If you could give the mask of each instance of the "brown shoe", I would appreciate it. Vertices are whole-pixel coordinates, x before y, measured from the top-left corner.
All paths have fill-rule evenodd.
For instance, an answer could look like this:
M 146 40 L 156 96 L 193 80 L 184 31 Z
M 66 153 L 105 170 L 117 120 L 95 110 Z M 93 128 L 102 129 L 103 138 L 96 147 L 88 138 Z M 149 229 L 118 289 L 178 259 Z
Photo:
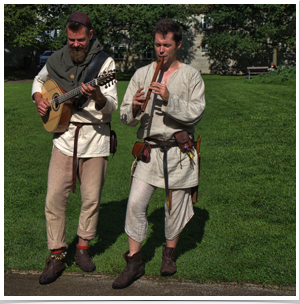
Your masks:
M 112 288 L 117 289 L 121 289 L 126 287 L 130 285 L 137 279 L 142 276 L 145 272 L 144 267 L 142 263 L 142 259 L 141 252 L 137 252 L 132 257 L 128 256 L 129 252 L 128 250 L 127 252 L 123 254 L 123 256 L 127 264 L 122 273 L 112 284 Z
M 65 269 L 66 267 L 64 261 L 64 259 L 67 253 L 65 252 L 61 252 L 63 253 L 54 254 L 50 254 L 50 255 L 46 260 L 46 264 L 44 268 L 44 270 L 39 279 L 39 283 L 43 285 L 45 284 L 49 284 L 55 281 L 62 273 Z
M 95 270 L 96 268 L 95 264 L 93 263 L 91 258 L 88 253 L 88 249 L 84 249 L 76 248 L 76 259 L 75 261 L 78 266 L 85 272 L 90 272 Z
M 162 276 L 169 276 L 175 274 L 177 270 L 175 261 L 174 260 L 174 254 L 175 248 L 170 248 L 165 246 L 167 245 L 163 245 L 162 264 L 160 271 Z

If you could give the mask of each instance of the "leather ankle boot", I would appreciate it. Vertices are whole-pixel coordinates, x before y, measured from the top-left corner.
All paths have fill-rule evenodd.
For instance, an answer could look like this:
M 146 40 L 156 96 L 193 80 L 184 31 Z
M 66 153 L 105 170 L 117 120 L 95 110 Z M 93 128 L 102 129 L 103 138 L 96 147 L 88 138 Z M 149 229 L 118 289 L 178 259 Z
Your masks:
M 46 260 L 46 264 L 44 268 L 44 270 L 39 279 L 39 283 L 43 285 L 45 284 L 49 284 L 55 281 L 62 273 L 65 269 L 66 267 L 64 261 L 65 255 L 66 257 L 66 252 L 61 252 L 63 253 L 54 254 L 50 254 L 50 255 Z
M 132 257 L 128 256 L 129 252 L 128 250 L 127 252 L 123 254 L 123 256 L 127 264 L 122 273 L 113 283 L 112 286 L 115 289 L 121 289 L 126 287 L 130 285 L 137 279 L 142 276 L 145 272 L 144 267 L 142 263 L 142 259 L 141 252 L 137 252 Z
M 170 248 L 165 246 L 167 245 L 163 245 L 162 264 L 160 271 L 162 276 L 169 276 L 175 274 L 177 270 L 175 261 L 174 260 L 174 254 L 175 248 Z
M 75 253 L 76 258 L 75 263 L 85 272 L 90 272 L 95 270 L 96 268 L 95 264 L 93 263 L 91 258 L 88 253 L 88 249 L 84 249 L 76 248 L 76 255 Z

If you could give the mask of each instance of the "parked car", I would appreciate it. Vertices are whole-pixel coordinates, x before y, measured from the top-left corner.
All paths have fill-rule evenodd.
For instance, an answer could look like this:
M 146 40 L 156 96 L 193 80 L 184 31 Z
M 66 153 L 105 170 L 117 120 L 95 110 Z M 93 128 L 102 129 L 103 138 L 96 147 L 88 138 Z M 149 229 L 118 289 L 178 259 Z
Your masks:
M 39 63 L 40 67 L 43 67 L 46 63 L 46 62 L 51 55 L 55 52 L 55 50 L 49 51 L 51 50 L 48 50 L 44 52 L 40 57 Z

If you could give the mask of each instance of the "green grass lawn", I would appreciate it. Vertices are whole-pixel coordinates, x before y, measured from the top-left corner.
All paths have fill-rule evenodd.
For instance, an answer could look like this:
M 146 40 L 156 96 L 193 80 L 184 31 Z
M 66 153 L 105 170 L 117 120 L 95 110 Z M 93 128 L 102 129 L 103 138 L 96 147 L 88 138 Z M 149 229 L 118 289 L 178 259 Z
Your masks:
M 295 286 L 296 282 L 296 91 L 296 85 L 263 84 L 249 81 L 245 77 L 204 75 L 206 90 L 206 108 L 202 121 L 197 125 L 195 135 L 201 135 L 201 169 L 198 202 L 194 206 L 195 214 L 182 233 L 176 252 L 178 271 L 173 277 L 201 282 L 232 281 Z M 41 120 L 31 99 L 31 83 L 4 84 L 5 102 L 4 162 L 5 228 L 5 269 L 41 270 L 48 255 L 44 211 L 48 168 L 52 146 L 52 135 L 44 130 Z M 118 135 L 118 150 L 114 157 L 109 157 L 108 172 L 102 195 L 97 236 L 90 244 L 90 252 L 99 272 L 118 275 L 125 266 L 122 255 L 128 248 L 124 225 L 127 200 L 130 188 L 130 168 L 133 160 L 131 150 L 136 138 L 137 127 L 133 128 L 121 125 L 118 109 L 113 115 L 112 127 Z M 164 242 L 164 189 L 158 189 L 151 199 L 148 210 L 149 229 L 147 239 L 143 244 L 142 253 L 147 275 L 159 275 L 161 260 L 161 246 Z M 67 260 L 67 271 L 80 271 L 74 260 L 78 219 L 81 205 L 79 186 L 75 194 L 71 192 L 67 209 L 66 240 L 69 245 Z M 118 86 L 119 106 L 129 81 L 119 81 Z

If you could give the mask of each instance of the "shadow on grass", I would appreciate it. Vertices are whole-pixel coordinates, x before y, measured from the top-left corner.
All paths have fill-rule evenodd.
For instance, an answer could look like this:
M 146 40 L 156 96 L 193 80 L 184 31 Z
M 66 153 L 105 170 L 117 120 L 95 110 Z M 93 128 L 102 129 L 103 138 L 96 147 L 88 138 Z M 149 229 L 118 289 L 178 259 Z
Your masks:
M 198 244 L 202 241 L 204 233 L 206 220 L 209 220 L 209 214 L 207 210 L 198 208 L 194 204 L 194 215 L 191 219 L 187 224 L 181 233 L 175 252 L 175 259 L 192 249 L 196 248 Z M 150 236 L 146 241 L 142 248 L 143 260 L 146 263 L 154 257 L 156 247 L 162 247 L 162 245 L 166 243 L 164 229 L 164 209 L 163 207 L 153 211 L 148 218 L 148 222 L 153 224 L 152 229 L 153 231 Z
M 125 216 L 126 212 L 127 202 L 127 198 L 121 201 L 115 201 L 103 204 L 100 205 L 100 209 L 98 222 L 96 235 L 97 241 L 89 247 L 89 254 L 91 258 L 102 253 L 116 242 L 119 236 L 124 233 Z M 68 266 L 73 264 L 75 260 L 76 245 L 78 242 L 78 236 L 76 235 L 73 240 L 68 249 L 68 254 L 66 258 L 66 262 Z
M 127 199 L 111 202 L 101 205 L 100 208 L 99 218 L 97 228 L 97 240 L 94 244 L 90 246 L 89 251 L 91 258 L 102 253 L 116 242 L 119 236 L 124 233 L 125 215 L 126 215 Z M 204 233 L 205 224 L 209 217 L 207 210 L 198 208 L 194 204 L 194 215 L 182 231 L 175 253 L 175 257 L 176 259 L 188 251 L 196 248 L 197 244 L 201 243 Z M 152 212 L 148 219 L 149 226 L 152 223 L 152 232 L 150 236 L 142 247 L 143 260 L 144 264 L 153 259 L 156 247 L 161 247 L 165 244 L 164 221 L 164 208 L 162 207 Z M 68 254 L 66 258 L 66 264 L 69 266 L 73 264 L 75 260 L 76 245 L 78 242 L 77 234 L 68 248 Z

